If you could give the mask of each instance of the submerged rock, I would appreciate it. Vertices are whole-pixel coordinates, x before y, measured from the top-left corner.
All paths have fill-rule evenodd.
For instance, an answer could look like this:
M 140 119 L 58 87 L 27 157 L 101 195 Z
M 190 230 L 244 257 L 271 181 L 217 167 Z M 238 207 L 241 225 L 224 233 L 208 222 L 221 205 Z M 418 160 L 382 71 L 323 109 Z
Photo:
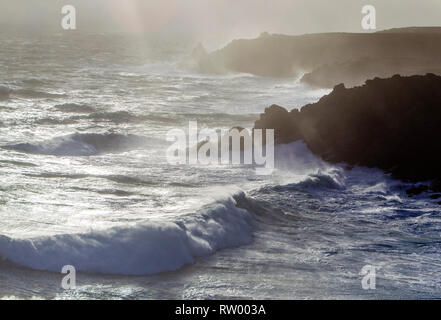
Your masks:
M 287 143 L 302 139 L 307 144 L 311 151 L 325 160 L 333 163 L 344 162 L 351 166 L 356 165 L 379 168 L 399 179 L 407 181 L 420 181 L 435 180 L 430 189 L 435 192 L 440 189 L 441 165 L 441 77 L 433 74 L 422 76 L 403 77 L 396 75 L 391 78 L 369 80 L 362 86 L 348 89 L 341 85 L 336 86 L 332 92 L 315 103 L 304 106 L 300 111 L 294 110 L 290 112 L 279 106 L 268 107 L 255 124 L 255 129 L 275 129 L 276 143 Z

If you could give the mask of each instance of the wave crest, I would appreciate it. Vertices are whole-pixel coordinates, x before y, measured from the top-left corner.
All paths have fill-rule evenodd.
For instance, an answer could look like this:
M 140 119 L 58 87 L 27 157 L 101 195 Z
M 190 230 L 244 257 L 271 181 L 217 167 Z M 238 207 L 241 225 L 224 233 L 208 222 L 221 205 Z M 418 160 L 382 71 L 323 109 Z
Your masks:
M 76 133 L 71 135 L 61 137 L 57 137 L 53 139 L 41 142 L 33 143 L 23 143 L 14 145 L 4 146 L 4 149 L 14 150 L 27 153 L 48 155 L 65 156 L 87 156 L 110 153 L 124 152 L 142 145 L 144 140 L 142 137 L 131 135 L 125 135 L 113 133 L 99 134 L 90 133 L 88 134 L 82 134 Z
M 176 270 L 186 264 L 193 263 L 195 258 L 212 254 L 217 250 L 247 244 L 252 241 L 252 232 L 251 215 L 247 210 L 236 208 L 236 201 L 232 198 L 214 203 L 195 214 L 184 216 L 175 221 L 161 222 L 152 221 L 132 227 L 115 227 L 107 230 L 78 234 L 68 234 L 42 237 L 30 239 L 15 239 L 0 235 L 0 256 L 5 260 L 31 269 L 59 272 L 64 265 L 72 265 L 79 271 L 94 273 L 136 275 L 144 275 Z
M 17 89 L 19 90 L 14 90 L 14 94 L 25 98 L 36 99 L 42 99 L 59 98 L 66 97 L 67 95 L 63 93 L 54 93 L 29 89 Z

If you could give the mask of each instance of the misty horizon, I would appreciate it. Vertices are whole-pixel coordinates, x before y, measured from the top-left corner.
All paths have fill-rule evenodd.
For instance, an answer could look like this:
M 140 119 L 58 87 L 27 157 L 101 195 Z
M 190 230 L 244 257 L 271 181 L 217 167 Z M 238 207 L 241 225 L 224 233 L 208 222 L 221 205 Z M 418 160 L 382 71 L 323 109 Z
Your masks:
M 217 47 L 237 38 L 254 38 L 265 32 L 280 34 L 297 35 L 313 33 L 346 32 L 353 32 L 357 33 L 372 32 L 363 30 L 360 24 L 362 6 L 368 4 L 375 5 L 377 12 L 377 31 L 394 28 L 408 27 L 439 26 L 441 15 L 441 2 L 435 0 L 413 1 L 367 1 L 340 0 L 337 4 L 321 0 L 312 1 L 298 0 L 294 1 L 284 0 L 267 1 L 259 0 L 244 0 L 238 3 L 215 0 L 209 2 L 200 0 L 169 0 L 165 1 L 115 0 L 108 1 L 100 0 L 90 2 L 83 0 L 58 0 L 48 3 L 42 0 L 20 1 L 5 0 L 0 11 L 0 29 L 9 33 L 17 32 L 28 33 L 54 33 L 63 31 L 60 26 L 61 8 L 68 4 L 75 6 L 77 13 L 77 33 L 129 33 L 153 36 L 188 38 L 202 42 L 209 47 Z
M 158 311 L 167 318 L 237 315 L 280 319 L 298 309 L 290 307 L 288 312 L 270 303 L 274 300 L 440 299 L 441 291 L 440 231 L 441 209 L 441 0 L 237 0 L 0 0 L 0 268 L 0 300 L 168 300 Z M 200 300 L 212 300 L 215 305 L 202 307 Z M 277 310 L 285 315 L 274 317 Z

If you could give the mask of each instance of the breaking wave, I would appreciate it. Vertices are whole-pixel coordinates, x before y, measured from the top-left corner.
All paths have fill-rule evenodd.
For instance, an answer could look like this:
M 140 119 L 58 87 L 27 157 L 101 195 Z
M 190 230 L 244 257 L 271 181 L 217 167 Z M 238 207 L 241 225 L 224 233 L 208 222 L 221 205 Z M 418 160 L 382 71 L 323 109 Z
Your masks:
M 135 275 L 144 275 L 176 270 L 183 266 L 194 262 L 195 258 L 210 255 L 220 249 L 244 245 L 252 242 L 252 214 L 246 210 L 236 207 L 236 200 L 231 197 L 211 204 L 203 208 L 195 214 L 184 215 L 169 221 L 151 221 L 131 227 L 115 227 L 110 229 L 78 234 L 67 234 L 26 239 L 15 239 L 0 235 L 0 255 L 2 259 L 18 265 L 38 270 L 43 270 L 59 272 L 64 265 L 73 265 L 77 270 L 92 273 Z M 243 193 L 235 197 L 246 197 Z
M 281 186 L 277 186 L 272 189 L 277 191 L 282 190 L 300 190 L 315 189 L 319 190 L 326 189 L 341 189 L 344 187 L 341 181 L 338 180 L 334 175 L 328 174 L 317 173 L 315 174 L 310 174 L 302 181 Z
M 41 91 L 30 89 L 17 89 L 19 90 L 14 90 L 14 94 L 26 98 L 33 98 L 37 99 L 50 98 L 57 98 L 66 97 L 66 94 L 57 93 L 53 93 Z

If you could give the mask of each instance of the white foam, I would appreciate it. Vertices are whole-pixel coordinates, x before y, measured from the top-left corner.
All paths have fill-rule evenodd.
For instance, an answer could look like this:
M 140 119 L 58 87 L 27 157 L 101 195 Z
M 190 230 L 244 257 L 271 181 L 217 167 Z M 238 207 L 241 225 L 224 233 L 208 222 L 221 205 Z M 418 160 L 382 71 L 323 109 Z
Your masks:
M 221 202 L 214 203 L 195 214 L 182 216 L 177 221 L 152 221 L 133 227 L 117 227 L 106 230 L 77 234 L 69 234 L 50 236 L 28 239 L 15 239 L 0 235 L 0 255 L 3 259 L 19 265 L 39 270 L 44 270 L 60 272 L 64 265 L 73 265 L 77 270 L 96 273 L 136 275 L 154 274 L 159 272 L 176 270 L 186 264 L 193 263 L 195 258 L 212 254 L 219 249 L 243 245 L 252 241 L 251 215 L 248 211 L 235 207 L 236 202 L 232 197 Z

